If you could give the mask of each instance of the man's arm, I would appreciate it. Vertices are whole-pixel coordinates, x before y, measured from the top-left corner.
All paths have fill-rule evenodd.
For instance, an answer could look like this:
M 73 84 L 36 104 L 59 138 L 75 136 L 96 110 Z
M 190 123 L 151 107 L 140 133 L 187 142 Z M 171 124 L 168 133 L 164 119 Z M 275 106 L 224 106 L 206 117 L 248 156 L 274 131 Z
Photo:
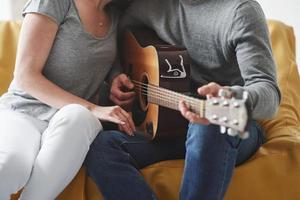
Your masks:
M 275 64 L 273 58 L 268 29 L 263 11 L 258 3 L 253 1 L 248 1 L 237 7 L 232 24 L 232 25 L 228 33 L 228 40 L 235 50 L 237 59 L 242 77 L 243 77 L 245 84 L 244 86 L 232 86 L 231 89 L 236 93 L 237 97 L 241 97 L 243 91 L 245 90 L 249 92 L 249 96 L 248 103 L 254 119 L 259 119 L 270 118 L 276 114 L 280 100 L 280 92 L 277 84 Z
M 107 80 L 110 84 L 111 85 L 110 94 L 110 100 L 114 102 L 117 105 L 127 108 L 133 103 L 135 97 L 135 93 L 133 92 L 134 86 L 133 84 L 124 72 L 123 68 L 122 68 L 120 60 L 120 56 L 119 56 L 118 57 L 113 66 L 107 78 Z M 133 7 L 129 7 L 127 11 L 120 17 L 121 19 L 118 29 L 119 53 L 121 56 L 121 50 L 120 46 L 122 45 L 122 37 L 125 29 L 129 26 L 133 26 L 141 24 L 141 23 L 137 18 L 133 16 L 131 10 L 135 8 Z

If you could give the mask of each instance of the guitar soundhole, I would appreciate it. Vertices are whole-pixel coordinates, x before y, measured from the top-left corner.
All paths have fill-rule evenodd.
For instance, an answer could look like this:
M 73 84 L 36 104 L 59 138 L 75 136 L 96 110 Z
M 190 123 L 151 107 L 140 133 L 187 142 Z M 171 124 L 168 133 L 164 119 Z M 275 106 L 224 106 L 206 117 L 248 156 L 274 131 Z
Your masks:
M 140 91 L 140 104 L 141 108 L 143 111 L 147 111 L 148 107 L 148 97 L 149 93 L 148 88 L 148 83 L 149 83 L 147 74 L 143 74 L 142 77 L 142 81 L 141 79 L 142 85 Z

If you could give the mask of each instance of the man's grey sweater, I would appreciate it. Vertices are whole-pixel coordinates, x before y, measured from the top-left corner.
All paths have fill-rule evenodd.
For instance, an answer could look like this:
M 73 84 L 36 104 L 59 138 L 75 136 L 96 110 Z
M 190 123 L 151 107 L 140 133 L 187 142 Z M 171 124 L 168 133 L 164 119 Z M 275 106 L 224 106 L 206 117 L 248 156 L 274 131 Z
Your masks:
M 160 38 L 171 44 L 181 45 L 186 48 L 191 59 L 191 75 L 196 87 L 206 84 L 210 82 L 215 82 L 223 86 L 228 86 L 240 97 L 243 90 L 249 91 L 249 104 L 253 119 L 271 118 L 276 113 L 280 100 L 280 92 L 277 85 L 275 67 L 269 37 L 268 29 L 265 17 L 260 6 L 256 1 L 250 0 L 135 0 L 127 10 L 123 19 L 122 26 L 143 24 L 155 30 Z

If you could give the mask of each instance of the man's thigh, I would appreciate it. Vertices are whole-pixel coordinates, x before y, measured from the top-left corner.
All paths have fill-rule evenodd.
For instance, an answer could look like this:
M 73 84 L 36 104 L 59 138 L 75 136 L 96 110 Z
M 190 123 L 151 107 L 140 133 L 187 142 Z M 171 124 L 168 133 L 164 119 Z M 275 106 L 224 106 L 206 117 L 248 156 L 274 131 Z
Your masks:
M 183 159 L 185 155 L 185 137 L 166 140 L 164 141 L 153 141 L 144 136 L 140 133 L 137 133 L 133 136 L 129 136 L 122 132 L 118 131 L 102 131 L 97 137 L 91 147 L 93 149 L 98 149 L 94 146 L 102 145 L 102 147 L 111 148 L 122 151 L 128 153 L 133 161 L 140 169 L 151 164 L 161 161 L 165 160 L 176 159 Z
M 259 124 L 254 119 L 250 124 L 248 129 L 249 133 L 249 137 L 247 139 L 241 140 L 238 150 L 237 163 L 237 165 L 241 164 L 251 157 L 265 141 L 265 135 L 263 130 Z

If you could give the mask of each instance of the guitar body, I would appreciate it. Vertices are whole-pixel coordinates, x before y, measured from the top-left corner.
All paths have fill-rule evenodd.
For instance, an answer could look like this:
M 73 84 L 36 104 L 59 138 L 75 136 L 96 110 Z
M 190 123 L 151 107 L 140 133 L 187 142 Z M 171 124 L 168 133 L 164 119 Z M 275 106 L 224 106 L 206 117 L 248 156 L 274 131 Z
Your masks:
M 168 44 L 158 38 L 153 30 L 142 27 L 144 28 L 132 28 L 124 34 L 123 42 L 123 48 L 122 63 L 131 79 L 144 83 L 146 84 L 143 90 L 137 88 L 137 108 L 133 109 L 133 117 L 137 123 L 138 129 L 153 139 L 158 140 L 172 137 L 183 136 L 186 134 L 188 122 L 181 115 L 178 111 L 156 105 L 157 95 L 168 95 L 166 94 L 156 94 L 156 98 L 151 98 L 151 95 L 144 95 L 142 91 L 148 93 L 152 88 L 147 84 L 166 88 L 181 93 L 189 93 L 190 89 L 190 75 L 189 60 L 187 52 L 184 48 Z

